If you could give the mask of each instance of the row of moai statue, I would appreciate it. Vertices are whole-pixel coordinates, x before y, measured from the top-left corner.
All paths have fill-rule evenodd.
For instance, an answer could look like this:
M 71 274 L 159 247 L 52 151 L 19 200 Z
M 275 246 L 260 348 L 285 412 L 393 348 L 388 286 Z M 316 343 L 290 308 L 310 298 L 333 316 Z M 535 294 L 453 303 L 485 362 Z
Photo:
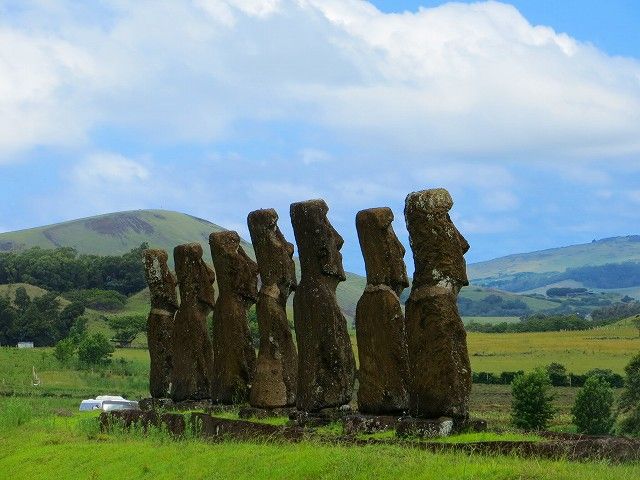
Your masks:
M 248 226 L 258 264 L 247 256 L 235 231 L 212 233 L 209 240 L 215 272 L 202 260 L 202 247 L 196 243 L 177 246 L 173 251 L 177 281 L 167 267 L 167 254 L 161 250 L 145 251 L 146 274 L 152 297 L 147 334 L 151 359 L 150 387 L 153 398 L 171 397 L 175 401 L 210 399 L 217 404 L 249 403 L 256 408 L 294 407 L 307 412 L 340 407 L 351 402 L 357 369 L 346 322 L 336 300 L 336 286 L 346 279 L 340 250 L 344 241 L 327 220 L 328 207 L 322 199 L 291 204 L 290 214 L 301 266 L 301 280 L 297 284 L 292 246 L 277 227 L 278 216 L 274 209 L 258 210 L 248 214 Z M 367 285 L 357 305 L 355 321 L 359 361 L 358 410 L 368 414 L 408 414 L 424 418 L 451 417 L 459 421 L 467 420 L 471 374 L 464 327 L 455 304 L 460 287 L 468 284 L 464 256 L 470 246 L 452 223 L 448 213 L 454 203 L 445 189 L 432 189 L 408 194 L 404 211 L 416 268 L 410 294 L 403 313 L 399 296 L 409 283 L 403 258 L 405 251 L 392 228 L 393 214 L 389 207 L 360 210 L 355 221 L 366 268 Z M 260 339 L 257 357 L 251 340 L 246 314 L 255 302 Z M 295 344 L 286 314 L 287 299 L 294 290 L 293 309 Z M 208 333 L 206 318 L 213 311 L 212 335 Z M 213 283 L 217 276 L 219 295 L 215 302 Z M 176 282 L 180 293 L 180 303 L 176 297 Z

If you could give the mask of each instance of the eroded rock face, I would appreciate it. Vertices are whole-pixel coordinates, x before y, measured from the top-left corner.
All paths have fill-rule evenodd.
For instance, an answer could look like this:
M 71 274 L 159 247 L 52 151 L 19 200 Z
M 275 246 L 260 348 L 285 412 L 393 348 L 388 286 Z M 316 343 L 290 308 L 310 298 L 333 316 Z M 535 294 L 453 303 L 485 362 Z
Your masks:
M 176 278 L 169 270 L 167 266 L 168 255 L 164 250 L 152 249 L 146 249 L 143 254 L 146 280 L 150 291 L 151 308 L 147 323 L 147 334 L 150 359 L 150 392 L 152 398 L 168 398 L 172 364 L 171 357 L 171 338 L 174 325 L 174 316 L 178 307 L 176 291 Z
M 337 304 L 335 293 L 338 283 L 346 279 L 340 249 L 344 241 L 327 220 L 328 207 L 323 200 L 312 200 L 291 204 L 290 213 L 301 265 L 301 280 L 296 290 L 293 303 L 295 328 L 298 350 L 298 383 L 296 405 L 299 410 L 314 412 L 324 408 L 336 407 L 349 403 L 352 394 L 355 371 L 355 362 L 345 319 Z
M 361 412 L 374 414 L 397 413 L 408 410 L 408 357 L 404 317 L 398 295 L 409 285 L 403 258 L 406 251 L 397 238 L 392 227 L 393 213 L 389 208 L 374 208 L 357 212 L 356 225 L 361 248 L 365 261 L 367 276 L 367 286 L 357 305 L 355 321 L 358 345 L 359 369 L 358 407 Z
M 215 273 L 202 259 L 203 250 L 199 243 L 191 243 L 174 247 L 174 259 L 180 294 L 180 305 L 176 313 L 172 339 L 171 397 L 174 401 L 197 400 L 211 398 L 211 380 L 213 376 L 213 351 L 206 324 L 206 317 L 213 308 L 215 301 L 213 283 L 215 279 Z
M 213 393 L 212 397 L 215 402 L 227 404 L 242 403 L 247 401 L 255 370 L 256 358 L 248 323 L 248 309 L 257 301 L 257 279 L 258 271 L 257 264 L 247 256 L 240 244 L 240 236 L 234 231 L 225 231 L 211 234 L 209 238 L 210 247 L 218 282 L 219 296 L 213 311 L 213 330 L 212 335 L 214 358 Z
M 415 264 L 415 272 L 410 296 L 405 306 L 409 360 L 411 370 L 410 409 L 412 415 L 425 418 L 450 417 L 459 422 L 468 419 L 468 405 L 471 386 L 471 372 L 466 340 L 466 333 L 457 309 L 456 301 L 460 288 L 468 284 L 464 254 L 469 250 L 469 244 L 452 223 L 448 213 L 454 203 L 445 189 L 432 189 L 412 193 L 407 196 L 405 206 L 405 217 Z
M 260 344 L 255 373 L 250 396 L 250 404 L 255 407 L 264 408 L 274 408 L 295 405 L 298 359 L 286 313 L 287 299 L 296 286 L 295 265 L 292 258 L 294 249 L 291 243 L 287 242 L 277 225 L 278 215 L 274 209 L 255 210 L 249 214 L 247 221 L 259 268 L 261 284 L 256 307 L 257 318 L 260 334 Z

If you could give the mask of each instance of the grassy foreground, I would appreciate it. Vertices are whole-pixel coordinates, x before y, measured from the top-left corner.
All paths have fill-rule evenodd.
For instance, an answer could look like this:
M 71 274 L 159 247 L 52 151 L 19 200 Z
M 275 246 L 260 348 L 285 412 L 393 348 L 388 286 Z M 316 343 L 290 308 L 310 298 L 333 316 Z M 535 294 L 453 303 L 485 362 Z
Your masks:
M 309 441 L 298 444 L 278 444 L 254 442 L 208 443 L 196 440 L 174 441 L 162 436 L 149 437 L 99 434 L 96 430 L 96 413 L 79 414 L 71 411 L 77 406 L 70 399 L 0 398 L 0 473 L 10 473 L 10 479 L 106 479 L 123 478 L 182 479 L 302 479 L 318 478 L 327 479 L 440 479 L 444 478 L 467 479 L 631 479 L 640 477 L 640 464 L 614 465 L 600 462 L 588 463 L 526 459 L 510 456 L 489 456 L 460 453 L 432 453 L 412 448 L 391 445 L 358 447 L 330 445 Z

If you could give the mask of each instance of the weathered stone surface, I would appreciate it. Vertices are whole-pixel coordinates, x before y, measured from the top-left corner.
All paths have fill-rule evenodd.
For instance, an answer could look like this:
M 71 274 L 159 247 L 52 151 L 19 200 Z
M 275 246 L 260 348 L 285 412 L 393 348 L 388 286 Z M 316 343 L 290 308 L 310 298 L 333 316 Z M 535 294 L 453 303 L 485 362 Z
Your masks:
M 143 255 L 145 274 L 150 293 L 151 310 L 148 316 L 147 327 L 148 346 L 150 359 L 150 371 L 149 380 L 151 397 L 160 398 L 168 396 L 171 372 L 171 336 L 174 324 L 174 318 L 178 305 L 176 290 L 176 279 L 167 266 L 168 255 L 164 250 L 152 249 L 146 249 Z
M 256 354 L 253 346 L 247 317 L 249 308 L 257 301 L 257 281 L 258 269 L 256 263 L 247 256 L 240 244 L 240 236 L 233 231 L 211 233 L 209 239 L 211 253 L 218 280 L 219 296 L 213 311 L 213 332 L 212 336 L 214 356 L 212 397 L 215 402 L 226 404 L 243 403 L 247 401 L 255 370 Z
M 291 204 L 290 213 L 301 265 L 301 280 L 293 300 L 294 318 L 298 351 L 298 383 L 296 405 L 299 410 L 316 411 L 323 408 L 340 406 L 349 402 L 352 395 L 355 371 L 355 362 L 345 319 L 337 303 L 335 294 L 338 283 L 346 279 L 340 251 L 344 241 L 327 220 L 328 207 L 322 199 Z
M 286 312 L 287 299 L 296 286 L 295 265 L 292 258 L 294 249 L 292 244 L 286 241 L 277 224 L 278 216 L 274 209 L 264 209 L 251 212 L 247 220 L 252 242 L 256 255 L 261 281 L 261 286 L 256 307 L 260 336 L 260 344 L 255 373 L 250 396 L 250 404 L 255 407 L 271 408 L 295 405 L 298 361 L 297 354 Z
M 253 418 L 260 419 L 275 418 L 284 417 L 289 418 L 295 411 L 295 407 L 271 408 L 243 407 L 238 410 L 238 417 L 242 419 L 249 419 Z
M 367 286 L 357 305 L 355 320 L 359 360 L 359 372 L 358 407 L 361 412 L 375 414 L 404 412 L 408 409 L 408 357 L 404 316 L 400 304 L 399 295 L 409 284 L 403 259 L 405 250 L 397 238 L 392 227 L 393 213 L 389 208 L 374 208 L 357 212 L 356 225 L 361 248 L 364 257 L 367 275 Z
M 396 436 L 403 438 L 409 437 L 426 438 L 431 438 L 448 436 L 452 433 L 454 425 L 454 420 L 446 417 L 442 417 L 435 419 L 420 419 L 407 417 L 400 419 L 396 426 Z
M 302 439 L 304 433 L 301 429 L 294 427 L 285 427 L 241 420 L 225 419 L 212 416 L 202 413 L 194 413 L 190 415 L 189 424 L 191 431 L 195 436 L 209 439 L 252 440 L 280 440 L 297 441 Z
M 468 406 L 471 387 L 471 371 L 467 347 L 465 330 L 457 309 L 456 301 L 460 288 L 468 284 L 464 255 L 470 246 L 453 224 L 448 213 L 454 203 L 445 189 L 432 189 L 409 194 L 406 199 L 405 214 L 415 266 L 415 272 L 410 296 L 405 305 L 409 362 L 411 368 L 410 411 L 413 416 L 425 418 L 450 417 L 458 421 L 465 421 L 468 416 Z
M 172 341 L 171 398 L 176 402 L 187 400 L 199 400 L 211 397 L 211 380 L 213 376 L 213 351 L 206 324 L 206 317 L 213 307 L 215 302 L 213 283 L 215 279 L 215 274 L 202 259 L 203 249 L 197 242 L 174 247 L 174 258 L 180 293 L 181 302 L 175 317 Z
M 347 415 L 342 418 L 344 432 L 346 435 L 367 434 L 372 434 L 378 432 L 394 429 L 400 420 L 401 417 L 385 415 L 366 415 L 356 414 L 354 415 Z

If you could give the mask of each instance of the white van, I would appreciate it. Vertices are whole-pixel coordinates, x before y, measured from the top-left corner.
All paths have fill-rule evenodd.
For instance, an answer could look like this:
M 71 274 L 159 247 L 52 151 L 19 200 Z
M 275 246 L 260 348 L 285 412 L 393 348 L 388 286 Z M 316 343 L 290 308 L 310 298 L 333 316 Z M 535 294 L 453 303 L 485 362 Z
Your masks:
M 123 410 L 139 410 L 138 402 L 126 399 L 121 396 L 104 395 L 98 396 L 94 399 L 90 399 L 82 400 L 79 409 L 81 411 L 100 410 L 104 411 Z

